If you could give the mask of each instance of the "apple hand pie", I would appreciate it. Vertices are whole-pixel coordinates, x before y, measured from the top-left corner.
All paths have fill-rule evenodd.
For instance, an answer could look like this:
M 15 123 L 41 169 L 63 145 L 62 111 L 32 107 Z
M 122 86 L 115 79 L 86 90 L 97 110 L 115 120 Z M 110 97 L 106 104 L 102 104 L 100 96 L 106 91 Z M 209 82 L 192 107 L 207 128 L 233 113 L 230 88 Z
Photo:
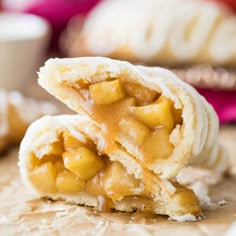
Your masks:
M 236 59 L 236 30 L 235 26 L 236 18 L 230 9 L 223 5 L 212 1 L 167 0 L 148 0 L 131 0 L 127 1 L 115 0 L 105 0 L 96 6 L 86 18 L 79 32 L 67 33 L 65 45 L 67 52 L 70 57 L 86 55 L 95 56 L 106 56 L 119 59 L 152 64 L 176 65 L 198 63 L 208 63 L 212 65 L 223 65 L 234 66 Z
M 47 102 L 38 102 L 32 99 L 23 97 L 19 92 L 8 92 L 4 90 L 0 90 L 0 152 L 4 151 L 12 145 L 19 144 L 24 135 L 26 130 L 30 124 L 32 122 L 37 119 L 46 114 L 54 114 L 58 112 L 56 107 L 52 104 Z
M 19 164 L 21 175 L 26 186 L 38 196 L 47 197 L 54 199 L 61 199 L 78 204 L 94 207 L 102 211 L 108 211 L 113 209 L 121 211 L 130 212 L 136 210 L 152 212 L 170 216 L 174 219 L 178 219 L 184 216 L 186 220 L 196 220 L 201 214 L 198 200 L 194 192 L 174 181 L 170 180 L 163 180 L 142 166 L 138 166 L 141 175 L 137 176 L 134 168 L 126 168 L 119 162 L 108 157 L 104 151 L 104 146 L 107 140 L 105 136 L 103 136 L 99 126 L 87 117 L 76 115 L 63 115 L 59 116 L 46 116 L 34 122 L 28 129 L 20 147 L 19 156 Z M 131 156 L 123 150 L 122 150 L 117 149 L 113 154 Z
M 98 124 L 105 139 L 103 150 L 114 161 L 120 161 L 130 172 L 134 171 L 137 177 L 141 175 L 139 167 L 151 171 L 162 179 L 169 179 L 176 176 L 186 165 L 195 165 L 210 169 L 214 169 L 221 159 L 222 153 L 217 140 L 219 124 L 215 111 L 196 90 L 165 69 L 154 67 L 135 66 L 127 62 L 98 57 L 86 57 L 82 58 L 62 59 L 51 59 L 46 62 L 45 66 L 40 69 L 39 76 L 39 84 L 56 97 L 78 113 L 86 115 Z M 118 155 L 118 150 L 128 155 Z

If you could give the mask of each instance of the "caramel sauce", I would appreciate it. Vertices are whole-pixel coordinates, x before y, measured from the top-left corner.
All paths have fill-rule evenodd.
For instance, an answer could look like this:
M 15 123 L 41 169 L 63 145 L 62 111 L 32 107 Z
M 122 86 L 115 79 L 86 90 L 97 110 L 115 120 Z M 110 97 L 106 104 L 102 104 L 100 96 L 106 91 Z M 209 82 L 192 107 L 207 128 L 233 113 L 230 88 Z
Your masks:
M 102 178 L 104 170 L 102 170 L 102 171 L 91 179 L 86 182 L 85 189 L 86 192 L 97 197 L 98 205 L 97 207 L 99 212 L 111 212 L 112 208 L 114 208 L 114 204 L 112 200 L 106 196 L 106 194 L 102 185 Z
M 106 144 L 104 152 L 108 154 L 108 155 L 114 151 L 117 147 L 116 140 L 112 137 L 116 137 L 119 131 L 119 127 L 118 125 L 121 119 L 121 118 L 130 116 L 129 113 L 129 107 L 135 105 L 135 99 L 131 97 L 126 99 L 125 99 L 117 103 L 108 105 L 97 105 L 92 103 L 91 101 L 87 102 L 88 106 L 87 107 L 93 119 L 94 119 L 99 123 L 100 123 L 103 128 L 105 135 Z
M 132 107 L 146 104 L 147 105 L 150 103 L 157 102 L 157 98 L 158 100 L 167 99 L 171 104 L 171 114 L 170 115 L 174 117 L 174 125 L 182 123 L 182 110 L 176 110 L 172 101 L 167 98 L 162 97 L 162 96 L 154 91 L 143 87 L 137 84 L 126 83 L 125 84 L 123 80 L 121 83 L 125 90 L 126 94 L 126 98 L 118 102 L 106 105 L 96 105 L 93 101 L 89 93 L 88 87 L 79 89 L 78 91 L 83 98 L 82 106 L 83 106 L 85 110 L 91 117 L 93 119 L 101 125 L 103 133 L 105 136 L 106 143 L 104 148 L 104 152 L 109 155 L 109 154 L 114 152 L 117 148 L 117 142 L 115 138 L 121 133 L 119 126 L 119 122 L 124 118 L 138 119 L 131 113 L 129 108 Z M 148 144 L 148 143 L 140 145 L 137 145 L 136 148 L 140 154 L 136 159 L 143 160 L 142 164 L 147 167 L 147 165 L 152 164 L 157 158 L 154 150 L 154 155 L 150 155 L 149 150 L 149 146 L 153 146 L 152 143 Z M 160 155 L 160 159 L 166 159 L 174 147 L 170 145 L 162 145 L 161 147 L 164 151 L 170 149 L 169 153 L 166 151 L 165 155 Z M 155 128 L 151 131 L 155 132 Z M 171 129 L 170 132 L 168 135 L 171 133 Z

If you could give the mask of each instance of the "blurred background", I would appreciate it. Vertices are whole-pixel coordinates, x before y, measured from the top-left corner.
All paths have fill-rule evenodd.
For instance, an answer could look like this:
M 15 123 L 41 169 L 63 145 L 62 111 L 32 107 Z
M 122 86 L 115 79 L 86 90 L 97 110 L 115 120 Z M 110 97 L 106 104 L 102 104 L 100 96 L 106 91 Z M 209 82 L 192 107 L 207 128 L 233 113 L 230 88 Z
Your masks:
M 54 57 L 101 56 L 106 56 L 148 66 L 160 66 L 168 68 L 178 75 L 181 79 L 194 86 L 215 108 L 222 124 L 236 122 L 236 116 L 236 1 L 232 0 L 0 0 L 0 87 L 9 91 L 15 90 L 19 91 L 25 95 L 34 97 L 38 99 L 46 96 L 37 85 L 37 71 L 47 58 Z

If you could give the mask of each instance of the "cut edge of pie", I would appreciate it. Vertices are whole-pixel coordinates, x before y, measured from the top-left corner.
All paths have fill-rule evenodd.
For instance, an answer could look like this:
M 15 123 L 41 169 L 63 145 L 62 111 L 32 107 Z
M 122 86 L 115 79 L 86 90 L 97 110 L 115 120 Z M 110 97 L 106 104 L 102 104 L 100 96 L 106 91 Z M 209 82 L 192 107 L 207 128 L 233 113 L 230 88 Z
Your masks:
M 136 210 L 147 212 L 153 212 L 157 214 L 167 215 L 177 220 L 179 216 L 190 215 L 196 219 L 201 215 L 201 211 L 198 200 L 193 191 L 181 185 L 175 181 L 167 180 L 162 180 L 150 171 L 140 166 L 140 177 L 135 176 L 134 168 L 128 170 L 119 162 L 101 152 L 96 148 L 104 141 L 98 126 L 88 118 L 77 115 L 63 115 L 59 116 L 46 116 L 34 122 L 29 128 L 21 144 L 19 154 L 19 165 L 22 178 L 24 183 L 32 192 L 38 196 L 54 199 L 62 199 L 74 203 L 94 207 L 101 211 L 106 211 L 114 209 L 119 211 L 132 212 Z M 130 155 L 118 149 L 113 155 L 119 156 Z
M 200 163 L 207 168 L 211 168 L 209 160 L 215 160 L 219 154 L 215 151 L 218 145 L 217 136 L 219 125 L 218 119 L 214 110 L 198 92 L 169 71 L 158 67 L 152 67 L 136 66 L 124 61 L 119 61 L 101 57 L 80 57 L 82 58 L 49 59 L 39 71 L 39 84 L 73 110 L 94 120 L 100 127 L 106 140 L 105 153 L 110 154 L 118 148 L 124 149 L 139 163 L 156 174 L 163 179 L 168 179 L 176 176 L 181 169 L 188 164 Z M 125 168 L 129 166 L 130 158 L 126 158 Z M 212 155 L 203 155 L 208 153 Z

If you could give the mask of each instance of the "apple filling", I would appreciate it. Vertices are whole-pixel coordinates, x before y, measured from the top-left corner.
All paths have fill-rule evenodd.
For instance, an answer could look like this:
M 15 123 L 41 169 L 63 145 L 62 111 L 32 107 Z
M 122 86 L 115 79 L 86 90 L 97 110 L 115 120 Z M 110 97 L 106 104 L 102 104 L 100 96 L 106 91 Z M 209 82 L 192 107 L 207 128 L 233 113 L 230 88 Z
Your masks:
M 29 178 L 33 186 L 44 195 L 57 194 L 75 196 L 79 194 L 89 194 L 97 198 L 100 196 L 106 200 L 106 206 L 109 206 L 108 210 L 115 208 L 117 202 L 119 203 L 123 198 L 136 197 L 133 199 L 139 199 L 145 205 L 149 205 L 153 206 L 149 210 L 163 214 L 172 214 L 167 210 L 159 211 L 159 203 L 164 207 L 172 202 L 176 205 L 174 214 L 183 214 L 188 213 L 199 214 L 198 200 L 192 191 L 174 182 L 169 183 L 176 190 L 171 194 L 165 191 L 165 185 L 152 174 L 146 170 L 143 170 L 144 176 L 140 179 L 135 178 L 132 174 L 128 173 L 124 166 L 116 161 L 110 161 L 106 155 L 99 155 L 94 144 L 90 139 L 86 138 L 83 142 L 79 140 L 67 131 L 60 131 L 57 137 L 58 140 L 44 145 L 42 150 L 36 149 L 30 153 L 30 158 L 28 164 Z
M 103 155 L 98 155 L 95 145 L 90 141 L 83 143 L 71 135 L 66 132 L 62 132 L 59 136 L 58 141 L 50 143 L 48 147 L 44 152 L 42 156 L 39 156 L 37 152 L 32 152 L 30 157 L 29 168 L 29 177 L 35 187 L 43 193 L 56 193 L 73 194 L 81 192 L 86 192 L 98 196 L 100 195 L 115 200 L 119 200 L 126 196 L 130 196 L 145 193 L 140 180 L 135 179 L 133 175 L 127 173 L 124 167 L 119 162 L 112 162 L 108 160 L 107 156 Z
M 116 147 L 116 143 L 121 144 L 131 155 L 140 160 L 143 166 L 147 168 L 158 160 L 168 159 L 171 155 L 175 147 L 170 137 L 173 131 L 177 126 L 180 131 L 182 123 L 182 110 L 174 108 L 174 102 L 155 91 L 136 83 L 126 82 L 124 77 L 115 79 L 89 84 L 82 83 L 85 86 L 80 86 L 81 82 L 75 88 L 83 98 L 83 104 L 84 108 L 92 117 L 96 121 L 105 127 L 106 142 L 105 153 L 109 155 Z

